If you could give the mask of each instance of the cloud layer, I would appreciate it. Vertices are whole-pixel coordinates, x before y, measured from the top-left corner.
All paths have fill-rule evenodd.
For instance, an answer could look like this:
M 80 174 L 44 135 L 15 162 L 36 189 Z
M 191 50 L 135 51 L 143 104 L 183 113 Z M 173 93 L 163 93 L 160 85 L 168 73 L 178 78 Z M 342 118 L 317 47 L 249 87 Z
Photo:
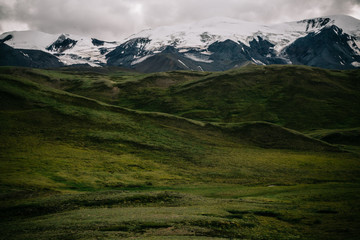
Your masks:
M 0 32 L 14 30 L 23 30 L 27 29 L 38 30 L 50 33 L 69 33 L 96 37 L 111 40 L 124 38 L 145 28 L 167 25 L 180 24 L 217 16 L 221 16 L 256 22 L 269 24 L 335 14 L 345 14 L 360 18 L 360 0 L 304 0 L 300 1 L 282 0 L 199 0 L 107 0 L 100 1 L 96 0 L 0 0 Z

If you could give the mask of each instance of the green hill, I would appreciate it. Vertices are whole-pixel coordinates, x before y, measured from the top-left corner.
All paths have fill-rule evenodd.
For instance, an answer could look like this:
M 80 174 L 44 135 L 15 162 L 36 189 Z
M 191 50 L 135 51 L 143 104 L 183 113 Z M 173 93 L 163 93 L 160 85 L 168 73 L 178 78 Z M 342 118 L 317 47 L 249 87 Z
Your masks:
M 116 104 L 146 110 L 166 112 L 203 121 L 228 122 L 261 121 L 272 122 L 290 128 L 300 130 L 307 130 L 323 128 L 334 128 L 355 127 L 359 126 L 360 86 L 360 76 L 358 71 L 334 71 L 298 66 L 250 66 L 222 73 L 217 73 L 189 80 L 180 79 L 176 84 L 166 88 L 160 86 L 147 84 L 149 77 L 145 78 L 140 86 L 133 87 L 129 84 L 121 88 Z M 152 83 L 158 82 L 162 77 L 157 77 Z
M 243 91 L 249 102 L 260 97 L 263 89 L 265 95 L 274 90 L 251 84 L 238 76 L 264 71 L 264 67 L 250 67 L 223 73 L 174 72 L 145 75 L 114 68 L 94 69 L 81 68 L 77 69 L 45 70 L 8 67 L 1 67 L 0 72 L 0 228 L 1 238 L 8 239 L 190 239 L 225 238 L 272 239 L 354 239 L 358 236 L 359 210 L 359 158 L 356 147 L 348 148 L 345 142 L 335 145 L 323 142 L 326 130 L 304 134 L 288 128 L 291 124 L 278 116 L 277 125 L 256 117 L 226 122 L 221 110 L 218 117 L 202 117 L 185 118 L 184 110 L 197 112 L 199 103 L 214 107 L 206 100 L 219 101 L 218 108 L 227 104 L 220 92 L 221 83 L 214 80 L 221 76 L 226 79 L 225 85 L 232 83 L 233 87 L 227 86 L 229 96 L 238 96 L 230 91 L 253 88 L 260 94 Z M 357 76 L 357 72 L 339 72 L 310 69 L 333 77 L 325 80 L 339 88 L 339 96 L 349 95 L 339 102 L 347 107 L 356 104 L 356 83 L 350 76 Z M 338 110 L 350 118 L 339 122 L 330 119 L 334 126 L 355 127 L 357 110 L 344 108 Z M 275 72 L 303 71 L 302 67 L 280 67 L 268 67 Z M 309 115 L 305 127 L 297 128 L 309 130 L 314 116 Z M 322 128 L 331 127 L 318 119 Z M 196 102 L 195 91 L 198 87 L 200 95 Z M 320 95 L 334 91 L 332 87 L 328 92 L 318 90 Z M 204 107 L 201 111 L 215 111 Z M 339 84 L 334 78 L 339 75 Z M 168 108 L 176 112 L 164 111 Z M 210 122 L 200 120 L 215 120 Z
M 139 74 L 121 71 L 100 72 L 73 70 L 55 71 L 31 71 L 32 78 L 36 81 L 41 81 L 54 87 L 74 93 L 103 101 L 118 106 L 147 111 L 164 112 L 202 121 L 236 123 L 250 121 L 268 121 L 289 128 L 304 131 L 316 129 L 333 129 L 358 127 L 360 123 L 360 75 L 358 70 L 346 71 L 327 70 L 302 66 L 262 66 L 250 65 L 245 67 L 225 72 L 210 73 L 194 72 L 175 72 L 148 74 Z

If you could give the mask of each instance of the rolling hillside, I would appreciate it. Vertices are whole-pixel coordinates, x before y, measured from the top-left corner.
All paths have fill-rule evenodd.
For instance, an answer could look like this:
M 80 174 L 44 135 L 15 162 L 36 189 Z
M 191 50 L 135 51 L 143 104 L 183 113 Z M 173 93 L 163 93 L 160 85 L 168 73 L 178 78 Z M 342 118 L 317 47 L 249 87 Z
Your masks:
M 277 124 L 288 128 L 306 132 L 315 129 L 333 129 L 352 128 L 360 126 L 360 75 L 358 70 L 341 71 L 307 67 L 305 66 L 286 66 L 281 65 L 263 66 L 249 65 L 244 67 L 220 73 L 179 71 L 149 74 L 141 74 L 114 68 L 99 69 L 83 68 L 70 68 L 57 71 L 33 70 L 13 74 L 22 74 L 35 81 L 63 90 L 123 107 L 140 110 L 156 112 L 163 112 L 200 121 L 213 122 L 239 123 L 249 121 L 265 121 Z
M 329 135 L 351 127 L 356 131 L 358 125 L 358 71 L 331 71 L 314 68 L 274 66 L 265 67 L 249 66 L 223 73 L 199 72 L 171 72 L 146 75 L 118 68 L 67 68 L 49 70 L 9 67 L 0 67 L 0 202 L 0 238 L 9 239 L 200 239 L 355 239 L 359 233 L 358 227 L 360 208 L 358 202 L 360 169 L 358 147 L 344 142 L 327 141 Z M 241 118 L 246 109 L 250 113 Z

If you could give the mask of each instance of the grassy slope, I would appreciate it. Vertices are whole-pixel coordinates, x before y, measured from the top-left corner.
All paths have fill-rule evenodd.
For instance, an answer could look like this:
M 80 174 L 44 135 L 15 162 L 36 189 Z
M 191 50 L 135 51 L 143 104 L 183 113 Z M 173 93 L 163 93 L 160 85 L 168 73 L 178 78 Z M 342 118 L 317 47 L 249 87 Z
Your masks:
M 333 129 L 358 127 L 360 123 L 360 114 L 358 106 L 360 105 L 360 78 L 359 71 L 345 71 L 327 70 L 302 66 L 248 66 L 242 68 L 218 73 L 175 72 L 148 74 L 139 74 L 121 71 L 112 71 L 108 73 L 97 73 L 82 71 L 72 71 L 52 72 L 39 70 L 34 79 L 61 89 L 117 105 L 134 109 L 159 112 L 165 112 L 203 121 L 220 122 L 266 121 L 275 123 L 293 129 L 304 131 L 316 129 Z
M 249 66 L 242 69 L 212 74 L 196 80 L 188 81 L 175 85 L 165 90 L 144 85 L 137 90 L 135 95 L 133 88 L 123 94 L 119 94 L 120 99 L 118 104 L 123 105 L 130 98 L 132 103 L 131 107 L 167 112 L 199 120 L 227 122 L 260 121 L 270 121 L 292 129 L 305 130 L 324 128 L 334 128 L 355 127 L 359 126 L 360 115 L 358 109 L 360 102 L 359 71 L 338 72 L 299 66 Z
M 356 200 L 359 196 L 359 164 L 357 154 L 336 151 L 334 147 L 282 128 L 264 123 L 250 123 L 238 125 L 211 125 L 188 120 L 165 114 L 139 112 L 116 107 L 47 87 L 63 81 L 64 85 L 56 87 L 65 89 L 76 86 L 71 81 L 78 81 L 68 74 L 49 71 L 8 68 L 2 68 L 0 91 L 1 104 L 0 133 L 1 164 L 0 171 L 2 211 L 1 232 L 5 239 L 101 239 L 133 237 L 146 238 L 163 235 L 164 239 L 194 236 L 200 237 L 232 237 L 258 239 L 313 239 L 315 233 L 317 239 L 350 239 L 358 235 L 359 206 Z M 97 82 L 100 75 L 105 78 L 118 77 L 124 72 L 85 74 L 85 80 L 92 86 L 91 74 Z M 144 76 L 126 72 L 126 81 L 133 81 Z M 187 74 L 188 78 L 203 78 L 207 73 Z M 68 76 L 70 81 L 61 80 Z M 53 75 L 50 79 L 42 76 Z

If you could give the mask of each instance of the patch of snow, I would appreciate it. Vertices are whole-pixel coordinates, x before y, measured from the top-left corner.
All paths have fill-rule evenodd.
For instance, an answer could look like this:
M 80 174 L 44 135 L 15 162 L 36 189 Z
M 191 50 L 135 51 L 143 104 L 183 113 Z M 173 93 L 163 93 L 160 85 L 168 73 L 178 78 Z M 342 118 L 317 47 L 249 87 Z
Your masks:
M 355 67 L 360 67 L 360 62 L 352 62 L 351 65 Z
M 188 66 L 179 59 L 178 60 L 179 64 L 180 63 L 187 68 L 190 69 Z
M 19 52 L 22 53 L 25 57 L 29 58 L 29 55 L 24 53 L 21 51 Z
M 207 55 L 203 56 L 196 56 L 195 54 L 189 53 L 185 53 L 184 55 L 188 58 L 197 62 L 212 63 L 213 61 L 212 59 L 211 61 Z
M 201 54 L 205 55 L 209 55 L 209 56 L 213 54 L 212 52 L 208 51 L 202 51 Z
M 187 48 L 183 49 L 179 49 L 179 51 L 178 49 L 179 53 L 184 53 L 189 51 L 189 49 L 185 49 Z
M 256 60 L 253 58 L 250 59 L 255 63 L 259 65 L 267 65 L 262 62 L 258 60 Z
M 149 55 L 147 55 L 143 57 L 135 59 L 135 60 L 131 62 L 131 65 L 134 65 L 142 62 L 148 58 L 152 57 L 153 56 L 155 55 L 153 54 Z

